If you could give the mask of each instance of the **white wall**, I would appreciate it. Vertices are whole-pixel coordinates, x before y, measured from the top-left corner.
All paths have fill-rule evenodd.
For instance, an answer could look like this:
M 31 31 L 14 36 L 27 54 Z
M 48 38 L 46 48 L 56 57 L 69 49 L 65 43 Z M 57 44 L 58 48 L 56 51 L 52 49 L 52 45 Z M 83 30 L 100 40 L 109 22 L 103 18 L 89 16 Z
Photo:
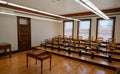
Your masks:
M 16 50 L 17 50 L 17 46 L 18 48 L 17 43 L 17 21 L 15 16 L 1 15 L 0 16 L 0 44 L 2 42 L 6 42 L 11 44 L 12 46 L 12 50 Z M 13 48 L 14 48 L 15 49 L 13 49 Z
M 44 41 L 43 40 L 54 36 L 57 35 L 58 31 L 57 33 L 57 27 L 56 23 L 52 22 L 45 21 L 41 20 L 31 19 L 31 42 L 32 46 L 36 46 L 40 44 L 40 41 Z M 14 16 L 4 15 L 0 14 L 0 43 L 2 42 L 6 42 L 11 44 L 12 46 L 12 51 L 17 50 L 18 50 L 18 46 L 17 42 L 18 44 L 17 35 L 17 18 Z
M 57 26 L 55 22 L 52 22 L 40 20 L 32 19 L 31 22 L 31 33 L 32 37 L 31 35 L 32 39 L 32 46 L 39 45 L 41 40 L 42 41 L 43 41 L 48 38 L 53 38 L 51 37 L 56 36 L 58 32 L 57 31 Z
M 120 43 L 120 15 L 113 15 L 109 17 L 116 17 L 115 30 L 115 36 L 114 34 L 116 41 Z M 96 28 L 97 22 L 97 18 L 100 18 L 98 17 L 90 17 L 86 18 L 82 18 L 85 19 L 92 19 L 91 32 L 91 36 L 94 37 L 95 40 L 96 36 Z M 58 34 L 62 35 L 63 37 L 63 23 L 59 24 L 58 25 L 59 29 L 58 30 Z M 74 37 L 77 37 L 77 25 L 78 25 L 76 21 L 74 21 Z M 80 18 L 78 19 L 83 19 L 81 18 Z

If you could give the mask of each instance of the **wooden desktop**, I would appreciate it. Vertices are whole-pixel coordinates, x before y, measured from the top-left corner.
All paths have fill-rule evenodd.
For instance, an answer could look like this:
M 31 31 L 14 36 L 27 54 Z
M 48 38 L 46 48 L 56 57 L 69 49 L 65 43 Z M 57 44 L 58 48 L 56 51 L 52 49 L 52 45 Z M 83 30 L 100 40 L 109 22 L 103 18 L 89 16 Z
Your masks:
M 11 44 L 7 43 L 0 43 L 0 50 L 5 50 L 6 55 L 7 53 L 7 49 L 9 49 L 9 56 L 11 59 Z

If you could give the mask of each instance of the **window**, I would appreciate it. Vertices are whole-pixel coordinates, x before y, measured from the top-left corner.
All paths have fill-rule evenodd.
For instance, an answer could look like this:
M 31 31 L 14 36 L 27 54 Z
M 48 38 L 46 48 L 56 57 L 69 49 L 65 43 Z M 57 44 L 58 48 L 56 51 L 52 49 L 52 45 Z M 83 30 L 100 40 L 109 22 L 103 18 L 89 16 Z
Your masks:
M 74 21 L 64 21 L 64 34 L 63 32 L 64 35 L 62 36 L 67 36 L 68 37 L 73 36 L 73 27 Z
M 109 20 L 99 19 L 97 21 L 98 25 L 97 23 L 97 35 L 96 33 L 97 37 L 102 37 L 104 41 L 108 40 L 108 38 L 114 38 L 114 34 L 115 22 L 115 18 L 110 18 Z
M 89 39 L 91 31 L 91 19 L 87 19 L 79 21 L 78 26 L 78 36 L 82 36 L 83 39 Z

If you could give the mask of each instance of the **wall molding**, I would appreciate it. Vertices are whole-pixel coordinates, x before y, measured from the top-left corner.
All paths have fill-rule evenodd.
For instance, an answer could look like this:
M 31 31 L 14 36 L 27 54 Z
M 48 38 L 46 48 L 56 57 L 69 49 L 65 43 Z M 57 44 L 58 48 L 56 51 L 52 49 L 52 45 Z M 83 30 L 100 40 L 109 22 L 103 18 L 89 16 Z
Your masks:
M 60 16 L 70 17 L 83 16 L 89 15 L 93 15 L 95 13 L 91 12 L 79 12 L 81 13 L 78 13 L 66 14 Z M 100 10 L 105 13 L 111 13 L 120 12 L 120 8 L 113 8 L 111 9 L 110 9 Z

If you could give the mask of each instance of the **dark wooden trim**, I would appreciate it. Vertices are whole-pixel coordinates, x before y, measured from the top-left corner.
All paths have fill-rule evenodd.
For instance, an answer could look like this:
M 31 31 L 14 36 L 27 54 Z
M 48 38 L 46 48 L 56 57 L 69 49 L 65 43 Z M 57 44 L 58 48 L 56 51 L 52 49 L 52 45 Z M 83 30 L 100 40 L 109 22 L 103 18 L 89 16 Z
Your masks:
M 19 26 L 18 28 L 19 21 L 19 17 L 17 15 L 17 37 L 18 43 L 17 41 L 18 45 L 17 43 L 18 47 L 18 51 L 19 49 L 19 39 L 20 39 L 19 35 L 18 31 L 19 33 Z
M 72 38 L 74 38 L 74 20 L 72 20 L 73 22 L 72 34 Z
M 23 51 L 15 50 L 10 52 L 12 52 L 11 54 L 15 54 L 21 52 L 25 52 Z M 6 56 L 6 52 L 5 54 L 4 52 L 2 53 L 1 51 L 0 56 L 1 57 L 2 56 Z M 35 50 L 32 46 L 31 49 L 28 50 Z M 7 52 L 8 55 L 9 53 L 9 52 Z M 26 49 L 25 51 L 27 51 Z M 8 56 L 8 57 L 9 57 L 10 56 Z
M 96 38 L 97 40 L 98 28 L 98 19 L 97 17 L 96 29 Z
M 89 38 L 91 38 L 91 28 L 92 20 L 90 19 L 79 19 L 82 21 L 86 21 L 90 20 L 90 27 L 89 34 Z M 81 21 L 78 21 L 77 27 L 78 25 L 77 32 L 77 37 L 79 37 L 79 24 L 80 26 L 79 22 Z
M 79 37 L 79 20 L 77 23 L 77 40 Z
M 64 38 L 64 33 L 65 29 L 64 31 L 65 27 L 65 22 L 73 22 L 72 34 L 72 39 L 74 36 L 74 21 L 72 20 L 66 20 L 64 21 L 63 22 L 63 36 Z
M 12 9 L 25 12 L 36 14 L 41 15 L 52 17 L 56 18 L 60 18 L 59 17 L 51 15 L 38 12 L 26 9 L 18 7 L 13 6 L 6 4 L 4 4 L 0 3 L 0 6 L 3 7 Z M 73 17 L 78 16 L 82 16 L 95 14 L 92 12 L 81 12 L 83 13 L 79 13 L 65 14 L 61 16 L 72 17 L 75 16 Z M 109 13 L 120 12 L 120 8 L 111 8 L 113 9 L 109 9 L 101 10 L 105 13 Z
M 1 56 L 6 56 L 6 54 L 7 53 L 1 52 L 0 55 Z M 20 52 L 17 50 L 15 50 L 10 52 L 12 52 L 12 54 Z M 7 52 L 8 55 L 9 55 L 9 52 Z M 8 57 L 9 57 L 9 56 L 8 56 Z
M 113 29 L 112 34 L 112 38 L 114 38 L 115 30 L 115 25 L 116 17 L 110 17 L 110 19 L 113 19 Z M 98 24 L 99 20 L 105 20 L 101 18 L 97 18 L 97 22 L 96 29 L 96 39 L 98 35 Z
M 116 17 L 112 17 L 113 19 L 113 29 L 112 36 L 114 39 L 115 33 L 115 27 L 116 21 Z
M 91 15 L 95 14 L 92 12 L 82 12 L 78 13 L 66 14 L 65 14 L 61 16 L 69 17 L 82 16 Z M 102 12 L 107 13 L 111 13 L 120 12 L 120 8 L 111 8 L 113 9 L 108 9 L 102 10 Z
M 55 16 L 54 16 L 42 13 L 30 10 L 18 7 L 13 6 L 6 4 L 4 4 L 0 3 L 0 6 L 3 7 L 12 9 L 25 12 L 36 14 L 41 15 L 52 17 L 56 18 L 60 18 Z
M 91 30 L 92 24 L 92 20 L 90 18 L 90 30 L 89 35 L 91 41 Z

